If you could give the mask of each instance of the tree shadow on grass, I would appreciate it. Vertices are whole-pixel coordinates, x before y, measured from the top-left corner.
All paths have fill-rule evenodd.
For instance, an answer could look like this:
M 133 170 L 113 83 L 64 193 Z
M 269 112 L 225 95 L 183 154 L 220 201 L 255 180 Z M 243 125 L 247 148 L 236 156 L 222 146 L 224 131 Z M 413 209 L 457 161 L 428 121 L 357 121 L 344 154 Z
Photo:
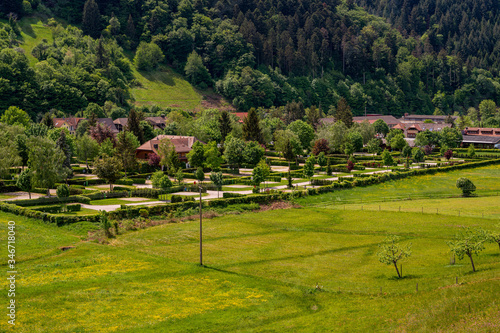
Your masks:
M 160 71 L 139 71 L 140 74 L 149 81 L 154 82 L 160 82 L 166 85 L 171 86 L 175 86 L 175 82 L 173 78 L 173 76 L 176 74 L 170 71 L 162 70 Z

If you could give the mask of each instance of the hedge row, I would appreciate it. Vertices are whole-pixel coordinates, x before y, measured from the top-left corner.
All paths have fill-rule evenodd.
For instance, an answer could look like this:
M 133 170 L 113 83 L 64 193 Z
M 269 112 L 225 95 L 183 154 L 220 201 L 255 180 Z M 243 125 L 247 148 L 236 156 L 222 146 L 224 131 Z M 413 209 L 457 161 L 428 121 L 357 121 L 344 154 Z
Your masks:
M 100 218 L 98 214 L 94 215 L 80 216 L 61 216 L 34 210 L 29 208 L 18 206 L 10 203 L 0 202 L 0 211 L 1 211 L 31 218 L 38 219 L 42 220 L 46 222 L 54 223 L 59 226 L 84 221 L 94 222 L 98 222 Z
M 75 203 L 89 204 L 91 200 L 88 196 L 80 196 L 70 196 L 65 198 L 51 197 L 42 197 L 35 199 L 30 199 L 8 201 L 10 205 L 11 204 L 22 207 L 37 206 L 45 205 L 50 204 Z
M 171 203 L 187 202 L 189 201 L 194 202 L 195 200 L 196 199 L 192 196 L 180 195 L 172 195 L 171 198 Z
M 17 186 L 13 185 L 3 185 L 1 186 L 0 187 L 0 193 L 15 192 L 20 190 Z
M 223 196 L 224 199 L 231 198 L 244 196 L 244 194 L 239 193 L 225 192 L 224 191 Z
M 53 205 L 45 206 L 37 208 L 33 208 L 33 210 L 47 213 L 56 214 L 64 212 L 73 212 L 80 211 L 81 209 L 81 204 L 74 204 L 72 205 Z

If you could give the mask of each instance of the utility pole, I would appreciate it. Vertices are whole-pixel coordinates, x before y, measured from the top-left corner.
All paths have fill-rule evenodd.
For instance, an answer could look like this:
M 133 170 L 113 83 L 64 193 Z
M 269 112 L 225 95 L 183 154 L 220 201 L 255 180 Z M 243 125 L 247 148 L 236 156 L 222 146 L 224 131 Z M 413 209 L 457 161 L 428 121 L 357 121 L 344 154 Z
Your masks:
M 200 222 L 199 226 L 200 228 L 199 233 L 200 233 L 199 237 L 200 255 L 200 266 L 203 266 L 202 249 L 202 188 L 200 185 L 199 190 L 199 196 L 200 194 L 199 201 L 199 206 Z

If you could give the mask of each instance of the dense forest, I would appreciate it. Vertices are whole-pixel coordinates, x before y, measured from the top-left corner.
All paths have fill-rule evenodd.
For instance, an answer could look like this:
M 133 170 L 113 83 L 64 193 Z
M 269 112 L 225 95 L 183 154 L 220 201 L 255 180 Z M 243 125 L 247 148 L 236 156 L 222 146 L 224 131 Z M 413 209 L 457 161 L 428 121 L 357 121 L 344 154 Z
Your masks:
M 53 108 L 71 115 L 94 104 L 129 109 L 129 89 L 134 83 L 131 66 L 147 71 L 166 64 L 186 76 L 192 84 L 201 88 L 212 87 L 240 110 L 246 111 L 253 107 L 284 106 L 294 101 L 300 102 L 306 107 L 317 106 L 326 114 L 333 114 L 340 99 L 345 97 L 355 116 L 365 112 L 401 115 L 406 112 L 421 113 L 466 114 L 469 108 L 476 107 L 486 98 L 500 103 L 500 84 L 497 67 L 498 1 L 441 1 L 431 4 L 426 1 L 357 1 L 372 13 L 386 17 L 388 21 L 369 14 L 351 0 L 289 0 L 285 1 L 135 0 L 7 0 L 0 5 L 5 20 L 0 29 L 0 111 L 14 105 L 29 112 L 32 118 Z M 54 42 L 45 41 L 35 47 L 31 54 L 39 60 L 33 68 L 18 47 L 20 41 L 17 20 L 34 13 L 48 18 L 55 17 L 69 24 L 64 26 L 55 20 L 47 20 L 53 31 Z M 136 51 L 133 65 L 123 54 Z

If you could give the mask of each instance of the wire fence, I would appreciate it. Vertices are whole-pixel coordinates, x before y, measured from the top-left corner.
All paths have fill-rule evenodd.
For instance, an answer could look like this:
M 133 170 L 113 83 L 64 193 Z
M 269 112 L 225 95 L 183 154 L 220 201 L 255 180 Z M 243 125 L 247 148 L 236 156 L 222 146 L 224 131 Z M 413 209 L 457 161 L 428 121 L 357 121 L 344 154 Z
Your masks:
M 338 198 L 332 201 L 325 201 L 310 205 L 312 207 L 340 210 L 375 211 L 409 212 L 413 213 L 451 215 L 460 217 L 460 216 L 488 218 L 500 219 L 500 209 L 496 212 L 491 210 L 478 212 L 478 208 L 474 209 L 474 206 L 462 207 L 450 207 L 440 206 L 437 202 L 433 208 L 432 205 L 418 205 L 417 202 L 410 204 L 408 201 L 432 199 L 441 199 L 464 198 L 462 195 L 439 194 L 407 194 L 409 195 L 389 196 L 384 196 L 369 198 Z M 492 197 L 500 196 L 500 191 L 482 191 L 471 198 Z

